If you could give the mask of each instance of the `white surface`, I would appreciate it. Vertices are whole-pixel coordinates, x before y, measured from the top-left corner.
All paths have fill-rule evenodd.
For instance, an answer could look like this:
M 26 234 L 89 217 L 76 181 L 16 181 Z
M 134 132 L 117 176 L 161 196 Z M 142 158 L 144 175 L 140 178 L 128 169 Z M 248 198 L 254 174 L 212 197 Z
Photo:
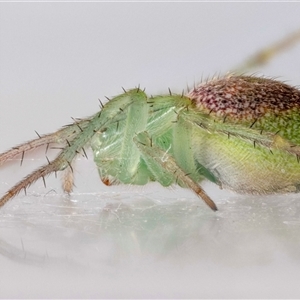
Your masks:
M 218 189 L 212 185 L 206 187 L 220 209 L 218 213 L 212 213 L 189 191 L 181 189 L 164 189 L 155 184 L 141 188 L 131 187 L 119 187 L 107 188 L 100 184 L 92 158 L 78 161 L 75 193 L 69 201 L 61 192 L 60 183 L 53 176 L 48 179 L 46 190 L 41 180 L 32 186 L 27 197 L 21 194 L 0 210 L 0 297 L 183 297 L 289 297 L 299 297 L 300 240 L 299 195 L 260 197 L 239 196 Z M 34 129 L 41 133 L 51 132 L 71 121 L 70 117 L 84 117 L 98 110 L 98 99 L 122 93 L 121 87 L 130 88 L 140 84 L 150 94 L 166 92 L 168 87 L 178 92 L 204 77 L 227 71 L 257 50 L 277 40 L 300 27 L 299 15 L 300 3 L 187 3 L 112 3 L 0 3 L 0 152 L 20 142 L 35 138 Z M 266 75 L 280 78 L 292 84 L 300 84 L 300 46 L 279 56 L 261 71 Z M 44 156 L 41 152 L 26 156 L 23 166 L 9 164 L 0 170 L 0 194 L 32 169 L 45 162 Z

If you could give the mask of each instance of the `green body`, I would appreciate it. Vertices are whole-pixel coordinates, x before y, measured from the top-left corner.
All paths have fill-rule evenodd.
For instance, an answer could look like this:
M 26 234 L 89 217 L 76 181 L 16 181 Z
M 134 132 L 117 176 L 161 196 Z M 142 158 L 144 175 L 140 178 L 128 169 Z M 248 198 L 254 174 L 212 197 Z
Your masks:
M 201 104 L 192 91 L 185 97 L 178 95 L 167 95 L 148 98 L 145 93 L 139 90 L 132 90 L 113 99 L 104 106 L 101 118 L 110 117 L 111 121 L 104 131 L 96 134 L 91 142 L 94 156 L 102 181 L 108 185 L 120 183 L 143 185 L 150 181 L 157 181 L 166 187 L 176 182 L 183 186 L 188 186 L 183 179 L 175 173 L 179 168 L 189 178 L 198 183 L 205 178 L 217 184 L 221 187 L 228 188 L 241 193 L 266 194 L 274 193 L 295 192 L 299 191 L 300 185 L 300 166 L 298 156 L 300 139 L 296 133 L 300 123 L 300 116 L 298 106 L 279 111 L 269 106 L 262 100 L 259 107 L 260 114 L 245 114 L 241 117 L 237 114 L 220 114 L 220 110 L 213 111 Z M 253 77 L 238 77 L 253 86 Z M 266 85 L 270 81 L 263 79 L 256 79 L 255 83 Z M 248 98 L 243 97 L 244 104 L 253 96 L 252 92 Z M 107 115 L 113 112 L 118 112 L 117 116 Z M 255 90 L 259 94 L 259 88 L 255 86 Z M 165 166 L 169 160 L 170 166 Z M 274 101 L 275 105 L 282 106 Z M 244 112 L 248 110 L 245 106 Z
M 100 111 L 89 118 L 74 120 L 75 123 L 65 127 L 52 134 L 40 136 L 36 139 L 20 145 L 0 154 L 0 165 L 6 161 L 31 149 L 44 145 L 60 144 L 62 149 L 55 159 L 31 173 L 9 190 L 0 200 L 0 206 L 38 179 L 43 178 L 51 173 L 64 170 L 63 187 L 66 192 L 71 193 L 73 186 L 72 164 L 77 154 L 85 153 L 84 146 L 91 145 L 101 179 L 107 186 L 120 183 L 142 185 L 155 180 L 165 187 L 175 183 L 192 190 L 214 210 L 218 208 L 198 183 L 207 178 L 222 188 L 228 188 L 240 193 L 264 194 L 298 192 L 300 188 L 300 138 L 298 133 L 300 125 L 300 93 L 298 89 L 274 80 L 254 77 L 229 76 L 200 83 L 185 96 L 177 95 L 166 95 L 149 97 L 139 89 L 131 90 L 114 98 L 104 105 Z

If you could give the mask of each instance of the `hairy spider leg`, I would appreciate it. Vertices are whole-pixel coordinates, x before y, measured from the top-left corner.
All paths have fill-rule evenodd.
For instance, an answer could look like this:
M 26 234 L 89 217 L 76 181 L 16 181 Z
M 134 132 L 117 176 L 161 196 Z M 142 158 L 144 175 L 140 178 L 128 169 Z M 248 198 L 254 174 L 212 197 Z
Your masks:
M 61 129 L 53 133 L 40 136 L 37 138 L 26 142 L 16 146 L 0 154 L 0 166 L 4 164 L 7 161 L 19 155 L 42 146 L 46 145 L 55 144 L 59 144 L 63 145 L 67 143 L 65 142 L 73 140 L 76 135 L 81 132 L 82 128 L 84 128 L 89 122 L 88 118 L 84 120 L 79 120 L 74 124 L 68 125 Z
M 113 122 L 117 122 L 124 117 L 121 112 L 125 110 L 127 106 L 131 104 L 130 95 L 126 94 L 114 98 L 112 102 L 117 102 L 120 110 L 113 110 L 109 109 L 109 105 L 102 110 L 91 117 L 80 121 L 75 121 L 75 123 L 52 134 L 46 135 L 40 138 L 27 142 L 9 150 L 0 156 L 0 164 L 13 157 L 26 151 L 33 149 L 42 145 L 46 145 L 50 143 L 63 143 L 63 147 L 61 151 L 55 159 L 48 162 L 48 164 L 41 167 L 30 174 L 10 189 L 0 200 L 0 206 L 2 206 L 10 199 L 19 193 L 23 188 L 26 193 L 26 188 L 38 179 L 43 178 L 51 173 L 64 170 L 68 168 L 72 169 L 72 163 L 77 154 L 79 154 L 85 145 L 89 145 L 92 138 L 95 134 L 100 132 L 105 131 L 106 126 Z M 71 182 L 64 182 L 62 186 L 70 190 L 70 184 L 74 184 L 73 183 L 71 178 Z M 71 176 L 66 176 L 67 180 L 69 180 Z
M 156 177 L 157 181 L 161 181 L 163 179 L 165 183 L 165 178 L 169 179 L 171 185 L 175 179 L 177 183 L 180 183 L 184 186 L 189 188 L 195 192 L 212 210 L 217 211 L 217 206 L 198 184 L 189 175 L 180 168 L 173 157 L 159 148 L 153 145 L 149 136 L 147 132 L 140 132 L 134 139 L 135 143 L 140 150 L 144 159 L 146 160 L 149 168 Z

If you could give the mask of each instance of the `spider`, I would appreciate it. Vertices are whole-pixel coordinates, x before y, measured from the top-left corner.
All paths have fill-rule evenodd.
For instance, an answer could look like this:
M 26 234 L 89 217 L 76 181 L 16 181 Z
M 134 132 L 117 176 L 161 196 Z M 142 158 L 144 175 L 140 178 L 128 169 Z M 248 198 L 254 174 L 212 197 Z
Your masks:
M 85 147 L 91 146 L 101 181 L 109 186 L 121 183 L 126 184 L 144 185 L 152 181 L 157 181 L 163 186 L 169 186 L 175 183 L 192 190 L 213 210 L 217 211 L 217 206 L 199 185 L 202 180 L 208 179 L 220 187 L 230 189 L 238 193 L 265 194 L 293 192 L 300 192 L 300 136 L 296 134 L 300 123 L 300 90 L 276 80 L 252 76 L 239 75 L 244 70 L 264 62 L 276 53 L 299 39 L 299 32 L 261 52 L 234 73 L 202 82 L 186 93 L 179 95 L 170 93 L 165 95 L 149 96 L 139 88 L 124 91 L 124 93 L 111 99 L 104 106 L 101 101 L 101 110 L 90 117 L 83 119 L 74 119 L 74 123 L 66 126 L 56 132 L 40 136 L 35 139 L 14 147 L 0 155 L 0 165 L 18 155 L 24 157 L 24 153 L 44 145 L 59 144 L 60 152 L 55 159 L 31 173 L 9 190 L 0 200 L 1 206 L 41 177 L 45 184 L 45 177 L 53 172 L 64 171 L 62 186 L 65 192 L 70 193 L 73 188 L 73 162 L 77 155 L 82 153 L 86 156 Z

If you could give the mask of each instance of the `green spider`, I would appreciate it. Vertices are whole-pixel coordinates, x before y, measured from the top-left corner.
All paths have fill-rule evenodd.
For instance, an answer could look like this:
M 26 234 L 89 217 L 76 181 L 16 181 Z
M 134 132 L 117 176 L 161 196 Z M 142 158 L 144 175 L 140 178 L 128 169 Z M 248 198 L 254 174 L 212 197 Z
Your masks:
M 75 119 L 74 123 L 55 132 L 17 146 L 0 155 L 0 165 L 18 155 L 24 156 L 25 152 L 43 145 L 60 144 L 61 150 L 57 157 L 29 175 L 9 190 L 0 200 L 1 207 L 11 198 L 40 178 L 45 181 L 45 176 L 53 172 L 64 171 L 63 190 L 70 194 L 73 187 L 72 163 L 77 155 L 85 152 L 84 147 L 91 146 L 101 180 L 107 185 L 126 184 L 144 185 L 155 180 L 165 187 L 175 183 L 192 190 L 213 210 L 217 210 L 216 205 L 198 184 L 204 179 L 208 179 L 222 188 L 230 189 L 239 193 L 262 194 L 300 192 L 300 138 L 298 134 L 300 123 L 300 90 L 275 80 L 250 76 L 228 75 L 200 83 L 186 94 L 178 95 L 172 94 L 149 97 L 139 88 L 129 90 L 107 102 L 95 115 L 85 119 Z

